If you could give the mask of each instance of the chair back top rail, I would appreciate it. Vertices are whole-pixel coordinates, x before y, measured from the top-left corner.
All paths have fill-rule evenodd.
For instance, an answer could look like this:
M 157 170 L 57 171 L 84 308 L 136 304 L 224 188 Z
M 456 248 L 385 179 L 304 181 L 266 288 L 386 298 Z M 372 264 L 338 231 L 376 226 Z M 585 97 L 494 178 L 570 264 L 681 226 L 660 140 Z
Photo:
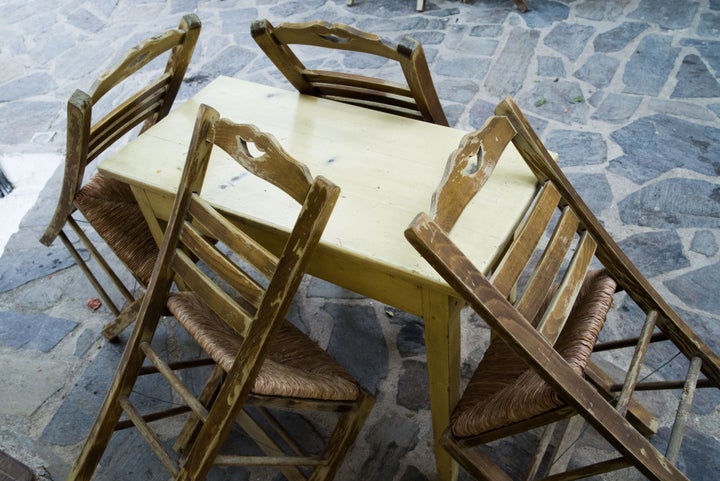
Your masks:
M 251 24 L 251 34 L 261 48 L 294 87 L 302 93 L 334 99 L 447 126 L 448 122 L 438 98 L 421 44 L 410 37 L 404 37 L 396 44 L 380 36 L 358 30 L 344 24 L 315 21 L 303 23 L 285 23 L 274 27 L 268 20 L 260 19 Z M 361 75 L 308 69 L 291 49 L 290 45 L 300 45 L 355 52 L 382 57 L 399 63 L 408 86 L 390 81 Z M 399 108 L 390 108 L 399 103 Z

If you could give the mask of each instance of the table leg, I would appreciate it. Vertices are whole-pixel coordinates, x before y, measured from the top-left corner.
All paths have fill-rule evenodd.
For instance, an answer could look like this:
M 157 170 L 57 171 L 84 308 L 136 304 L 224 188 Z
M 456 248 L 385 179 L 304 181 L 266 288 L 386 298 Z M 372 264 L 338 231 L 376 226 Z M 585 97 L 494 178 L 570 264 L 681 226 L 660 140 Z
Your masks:
M 423 309 L 424 329 L 427 357 L 431 409 L 437 474 L 439 481 L 453 481 L 457 479 L 458 467 L 456 463 L 442 446 L 440 441 L 443 432 L 449 424 L 450 414 L 459 399 L 460 377 L 460 310 L 462 303 L 458 300 L 428 289 L 423 289 Z

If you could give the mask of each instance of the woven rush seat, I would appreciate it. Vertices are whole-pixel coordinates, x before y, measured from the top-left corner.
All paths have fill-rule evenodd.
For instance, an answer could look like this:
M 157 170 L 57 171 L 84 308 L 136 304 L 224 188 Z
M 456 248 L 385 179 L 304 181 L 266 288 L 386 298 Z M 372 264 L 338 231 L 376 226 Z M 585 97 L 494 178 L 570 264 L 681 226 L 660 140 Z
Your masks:
M 501 338 L 493 336 L 491 342 L 454 411 L 451 417 L 452 432 L 457 437 L 467 437 L 483 433 L 546 413 L 564 405 L 563 401 L 537 373 L 529 368 Z M 556 344 L 556 349 L 576 373 L 581 375 L 587 363 L 611 305 L 617 283 L 603 268 L 588 273 L 565 326 Z M 552 299 L 553 290 L 546 297 L 546 304 Z M 540 319 L 535 319 L 532 325 L 537 325 Z
M 78 208 L 113 251 L 144 285 L 148 284 L 159 250 L 129 186 L 119 181 L 109 178 L 97 172 L 76 195 L 75 202 Z
M 325 400 L 349 401 L 357 399 L 360 394 L 360 390 L 352 377 L 331 357 L 313 341 L 286 320 L 275 338 L 271 343 L 269 353 L 252 388 L 252 394 Z M 216 363 L 220 365 L 226 372 L 230 371 L 242 343 L 243 339 L 225 323 L 195 293 L 183 292 L 170 294 L 168 300 L 168 308 L 174 316 L 197 341 Z

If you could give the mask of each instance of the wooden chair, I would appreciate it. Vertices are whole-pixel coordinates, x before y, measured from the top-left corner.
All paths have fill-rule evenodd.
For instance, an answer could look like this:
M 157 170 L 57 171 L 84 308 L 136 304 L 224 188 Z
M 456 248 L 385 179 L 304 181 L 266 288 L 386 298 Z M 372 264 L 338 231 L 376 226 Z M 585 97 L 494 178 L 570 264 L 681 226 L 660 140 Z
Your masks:
M 79 89 L 74 92 L 67 104 L 67 140 L 63 184 L 54 215 L 40 241 L 48 247 L 58 236 L 104 302 L 117 318 L 103 330 L 104 336 L 112 340 L 133 320 L 139 306 L 139 301 L 104 257 L 84 229 L 85 222 L 76 218 L 79 212 L 129 270 L 143 287 L 147 285 L 158 251 L 156 243 L 128 185 L 96 173 L 87 182 L 83 182 L 87 166 L 94 160 L 134 128 L 143 122 L 140 134 L 165 116 L 170 110 L 181 84 L 195 47 L 201 26 L 198 16 L 190 14 L 183 17 L 178 27 L 146 40 L 130 50 L 110 69 L 101 75 L 87 93 Z M 105 288 L 81 256 L 66 233 L 67 225 L 72 229 L 109 279 L 129 304 L 122 312 L 113 301 Z M 163 54 L 169 56 L 164 71 L 140 89 L 128 95 L 127 80 L 140 69 Z M 120 102 L 113 108 L 105 107 L 111 96 L 106 96 L 112 89 Z
M 68 479 L 89 480 L 114 430 L 134 424 L 176 480 L 203 480 L 213 463 L 225 465 L 276 465 L 289 480 L 306 479 L 298 466 L 312 466 L 311 480 L 332 479 L 362 426 L 375 401 L 328 354 L 284 319 L 307 265 L 339 196 L 339 188 L 322 177 L 312 178 L 306 167 L 289 156 L 273 137 L 258 131 L 254 126 L 233 123 L 219 117 L 213 109 L 201 105 L 186 165 L 155 268 L 130 340 L 99 415 Z M 206 202 L 199 194 L 214 144 L 238 161 L 248 172 L 284 191 L 299 204 L 299 215 L 279 258 L 273 255 Z M 182 382 L 180 378 L 150 345 L 165 306 L 217 365 L 198 398 Z M 337 412 L 340 418 L 321 455 L 305 453 L 279 426 L 266 408 Z M 138 374 L 159 371 L 186 405 L 161 413 L 140 414 L 130 398 Z M 148 422 L 191 410 L 191 414 L 175 446 L 183 455 L 179 458 L 164 448 Z M 217 455 L 235 422 L 251 435 L 268 456 Z M 282 442 L 262 430 L 259 423 L 244 408 L 249 405 L 261 408 L 271 426 L 277 426 Z M 184 288 L 180 292 L 170 291 L 173 281 Z M 280 447 L 286 443 L 297 452 L 285 453 Z M 142 368 L 144 360 L 152 362 L 153 369 Z M 251 154 L 249 145 L 257 147 L 258 155 Z M 123 412 L 129 420 L 119 420 Z
M 408 240 L 492 329 L 491 342 L 451 416 L 451 423 L 442 439 L 445 447 L 475 478 L 492 481 L 518 479 L 518 472 L 507 473 L 481 445 L 542 426 L 549 426 L 540 439 L 538 453 L 528 461 L 527 479 L 532 479 L 550 464 L 546 480 L 577 479 L 632 466 L 651 480 L 685 480 L 686 476 L 675 466 L 695 387 L 720 387 L 720 360 L 679 317 L 619 248 L 559 169 L 512 100 L 504 100 L 482 130 L 467 135 L 450 158 L 442 181 L 434 196 L 429 213 L 420 213 L 405 232 Z M 490 272 L 481 273 L 450 238 L 450 233 L 468 203 L 483 185 L 511 140 L 539 181 L 537 194 L 504 252 L 492 264 Z M 564 450 L 575 442 L 584 419 L 620 454 L 614 457 L 566 470 Z M 665 453 L 661 453 L 646 437 L 657 431 L 658 421 L 637 400 L 641 394 L 680 397 Z M 687 380 L 638 381 L 648 352 L 668 358 L 674 353 L 687 360 Z M 633 332 L 634 338 L 597 341 L 614 297 L 622 299 L 624 309 L 607 320 Z M 626 359 L 625 380 L 614 381 L 601 367 L 612 367 L 610 359 Z M 551 430 L 555 422 L 575 415 L 567 431 L 575 434 L 558 440 Z M 555 444 L 554 458 L 544 457 L 548 444 Z M 665 405 L 663 415 L 674 408 Z
M 301 93 L 330 99 L 442 125 L 449 125 L 435 90 L 422 46 L 418 41 L 406 36 L 397 44 L 373 34 L 363 32 L 342 24 L 332 24 L 322 21 L 303 23 L 285 23 L 275 27 L 269 21 L 261 19 L 253 22 L 251 26 L 252 36 L 268 57 L 295 88 Z M 307 68 L 291 49 L 293 45 L 309 46 L 360 53 L 384 58 L 398 63 L 407 84 L 361 75 Z

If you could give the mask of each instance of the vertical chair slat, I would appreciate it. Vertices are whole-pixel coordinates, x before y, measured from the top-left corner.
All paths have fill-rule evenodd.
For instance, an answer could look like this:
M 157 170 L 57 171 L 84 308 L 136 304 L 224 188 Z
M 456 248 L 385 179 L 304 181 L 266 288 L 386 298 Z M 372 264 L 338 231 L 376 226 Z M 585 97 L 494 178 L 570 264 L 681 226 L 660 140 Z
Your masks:
M 213 208 L 208 208 L 209 204 L 200 197 L 194 196 L 189 207 L 189 213 L 194 219 L 194 224 L 199 225 L 206 234 L 215 239 L 220 239 L 233 251 L 240 254 L 266 277 L 271 277 L 277 265 L 277 257 L 271 253 L 248 235 L 221 216 Z
M 528 319 L 533 319 L 542 305 L 548 291 L 552 285 L 562 265 L 574 239 L 579 223 L 577 217 L 568 209 L 564 209 L 561 217 L 555 229 L 548 245 L 544 251 L 521 297 L 515 307 Z
M 213 246 L 190 224 L 186 222 L 186 227 L 182 231 L 180 239 L 184 246 L 189 249 L 196 256 L 205 263 L 221 278 L 228 283 L 246 300 L 256 308 L 262 298 L 264 291 L 257 281 L 250 276 Z
M 551 183 L 546 183 L 538 195 L 537 200 L 508 250 L 504 255 L 492 277 L 491 281 L 499 291 L 508 296 L 512 290 L 543 235 L 557 207 L 560 197 L 559 193 Z
M 214 310 L 221 316 L 227 320 L 227 324 L 231 326 L 240 336 L 246 337 L 253 317 L 245 311 L 226 293 L 217 287 L 193 262 L 184 252 L 177 250 L 171 265 L 176 274 L 187 286 L 200 295 L 201 298 L 214 306 Z
M 112 144 L 130 130 L 151 116 L 156 114 L 164 101 L 172 76 L 165 74 L 144 89 L 136 93 L 95 123 L 90 132 L 88 155 L 88 162 L 94 158 L 108 146 Z
M 557 340 L 573 307 L 594 254 L 597 245 L 594 239 L 585 231 L 580 239 L 579 243 L 561 283 L 545 313 L 537 326 L 538 331 L 552 344 Z

